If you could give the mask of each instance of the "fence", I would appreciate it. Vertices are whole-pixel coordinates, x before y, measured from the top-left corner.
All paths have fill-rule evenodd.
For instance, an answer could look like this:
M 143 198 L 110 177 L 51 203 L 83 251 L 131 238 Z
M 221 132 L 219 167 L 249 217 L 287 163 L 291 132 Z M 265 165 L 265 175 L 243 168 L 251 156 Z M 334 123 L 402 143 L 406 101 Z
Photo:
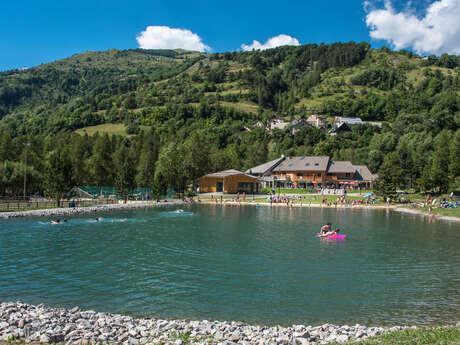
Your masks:
M 44 199 L 28 200 L 0 199 L 0 212 L 4 212 L 19 211 L 39 209 L 56 208 L 58 203 L 54 200 Z M 69 207 L 79 207 L 118 203 L 118 200 L 112 199 L 83 199 L 61 200 L 60 207 L 64 208 Z

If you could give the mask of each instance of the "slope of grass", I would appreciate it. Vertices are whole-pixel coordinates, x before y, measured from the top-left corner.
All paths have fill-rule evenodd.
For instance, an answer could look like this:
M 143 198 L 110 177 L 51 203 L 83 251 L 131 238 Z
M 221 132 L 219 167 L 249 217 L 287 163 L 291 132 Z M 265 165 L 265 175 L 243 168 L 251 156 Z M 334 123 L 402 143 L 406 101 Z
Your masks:
M 86 133 L 91 136 L 99 132 L 100 134 L 105 133 L 112 135 L 114 134 L 127 136 L 126 130 L 126 126 L 123 124 L 114 124 L 109 123 L 105 124 L 100 125 L 85 127 L 77 130 L 74 132 L 80 135 L 84 135 Z

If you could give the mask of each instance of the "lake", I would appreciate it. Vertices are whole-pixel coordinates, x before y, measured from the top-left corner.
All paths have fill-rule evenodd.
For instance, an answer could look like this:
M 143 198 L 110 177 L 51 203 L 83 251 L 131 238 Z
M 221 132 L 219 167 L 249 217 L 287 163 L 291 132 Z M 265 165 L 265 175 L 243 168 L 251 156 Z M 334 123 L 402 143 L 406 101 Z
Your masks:
M 321 323 L 383 325 L 410 324 L 444 324 L 460 320 L 460 224 L 382 210 L 301 208 L 204 205 L 195 205 L 178 214 L 176 208 L 156 208 L 98 214 L 101 219 L 96 223 L 88 214 L 73 218 L 60 225 L 52 225 L 44 218 L 0 220 L 0 301 L 17 301 L 66 307 L 78 306 L 99 311 L 176 319 L 239 320 L 256 324 L 317 324 Z M 345 240 L 318 239 L 315 235 L 321 225 L 329 221 L 347 235 Z

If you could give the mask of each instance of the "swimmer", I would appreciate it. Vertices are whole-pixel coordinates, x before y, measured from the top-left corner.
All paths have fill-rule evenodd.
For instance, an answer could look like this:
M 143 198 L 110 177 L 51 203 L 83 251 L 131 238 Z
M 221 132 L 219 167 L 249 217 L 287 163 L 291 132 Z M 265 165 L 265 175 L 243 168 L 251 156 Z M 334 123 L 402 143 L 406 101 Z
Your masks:
M 95 219 L 95 222 L 99 222 L 99 218 L 97 216 Z
M 175 211 L 177 212 L 175 213 L 183 213 L 184 211 L 185 210 L 179 209 Z
M 56 224 L 60 224 L 60 219 L 56 219 L 58 220 L 51 220 L 51 224 L 56 225 Z
M 321 234 L 325 234 L 329 232 L 332 228 L 332 226 L 330 222 L 326 223 L 328 224 L 322 226 L 321 229 Z

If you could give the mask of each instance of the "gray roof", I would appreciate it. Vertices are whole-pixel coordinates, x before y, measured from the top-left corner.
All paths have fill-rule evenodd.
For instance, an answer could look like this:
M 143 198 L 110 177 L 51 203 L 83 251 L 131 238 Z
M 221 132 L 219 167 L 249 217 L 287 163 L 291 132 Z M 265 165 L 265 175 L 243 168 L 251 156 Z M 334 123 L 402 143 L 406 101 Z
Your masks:
M 239 175 L 243 175 L 254 179 L 258 179 L 257 177 L 234 169 L 230 169 L 224 171 L 208 174 L 202 177 L 224 178 L 231 176 Z
M 357 117 L 353 118 L 349 117 L 338 117 L 340 116 L 336 117 L 336 121 L 339 122 L 343 122 L 349 124 L 363 124 L 363 123 L 362 119 Z
M 360 179 L 364 181 L 374 181 L 377 179 L 377 175 L 371 173 L 367 166 L 363 165 L 355 165 L 354 167 L 356 170 L 357 175 L 358 173 L 358 179 Z
M 326 171 L 328 167 L 329 157 L 327 156 L 303 156 L 301 157 L 296 157 L 288 158 L 276 167 L 274 170 L 275 171 Z
M 278 165 L 280 162 L 284 160 L 284 157 L 280 157 L 280 158 L 270 161 L 247 170 L 246 173 L 253 174 L 261 174 L 261 175 L 269 171 L 274 167 Z
M 327 173 L 354 173 L 356 169 L 355 168 L 350 161 L 330 161 Z

